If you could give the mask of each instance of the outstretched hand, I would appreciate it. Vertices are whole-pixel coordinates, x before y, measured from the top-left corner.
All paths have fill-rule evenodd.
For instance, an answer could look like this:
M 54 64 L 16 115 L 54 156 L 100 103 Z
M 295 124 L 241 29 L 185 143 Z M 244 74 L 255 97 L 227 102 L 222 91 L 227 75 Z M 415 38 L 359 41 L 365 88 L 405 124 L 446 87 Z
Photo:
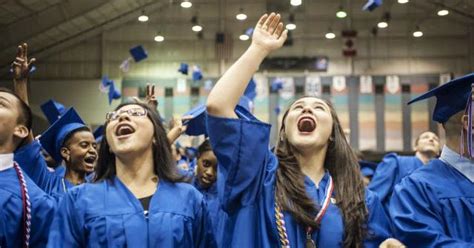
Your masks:
M 266 14 L 263 15 L 258 22 L 254 30 L 252 38 L 252 45 L 264 50 L 269 53 L 282 47 L 287 37 L 288 30 L 284 29 L 284 26 L 282 22 L 280 22 L 281 18 L 280 14 L 271 13 L 270 15 Z
M 146 103 L 147 103 L 155 108 L 159 107 L 158 106 L 158 102 L 157 98 L 155 94 L 155 86 L 156 85 L 147 83 L 146 88 L 146 95 L 145 99 Z
M 15 80 L 23 80 L 27 78 L 28 78 L 29 72 L 31 68 L 31 67 L 36 60 L 35 58 L 31 58 L 28 62 L 28 47 L 27 43 L 23 43 L 23 44 L 18 46 L 17 54 L 15 60 L 12 64 L 13 76 Z

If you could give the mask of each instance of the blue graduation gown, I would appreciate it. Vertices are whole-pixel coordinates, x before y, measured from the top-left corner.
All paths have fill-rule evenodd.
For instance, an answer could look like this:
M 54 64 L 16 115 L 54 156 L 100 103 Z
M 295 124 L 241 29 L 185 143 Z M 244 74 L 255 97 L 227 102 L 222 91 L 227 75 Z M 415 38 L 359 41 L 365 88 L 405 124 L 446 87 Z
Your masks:
M 394 225 L 395 236 L 409 247 L 474 247 L 474 184 L 465 177 L 454 168 L 438 159 L 434 159 L 426 166 L 414 172 L 395 187 L 390 204 L 390 212 Z
M 20 183 L 16 172 L 14 168 L 10 168 L 0 172 L 0 247 L 4 248 L 15 247 L 22 247 L 23 235 L 23 209 Z M 31 228 L 30 247 L 46 247 L 51 223 L 54 216 L 55 205 L 56 201 L 50 196 L 46 194 L 34 184 L 32 180 L 25 174 L 24 174 L 30 199 L 31 207 Z
M 66 179 L 64 178 L 64 174 L 60 174 L 62 171 L 56 172 L 52 172 L 48 170 L 46 162 L 40 152 L 41 148 L 40 142 L 36 140 L 28 144 L 23 146 L 18 149 L 15 153 L 15 160 L 19 163 L 21 167 L 32 180 L 45 192 L 57 198 L 59 198 L 69 189 L 75 186 Z
M 211 228 L 207 208 L 202 196 L 193 186 L 185 183 L 171 183 L 164 180 L 160 180 L 155 193 L 151 199 L 148 213 L 145 213 L 140 202 L 117 177 L 111 180 L 106 180 L 96 183 L 89 183 L 77 186 L 69 190 L 60 203 L 51 230 L 48 247 L 204 247 L 215 247 L 215 241 Z
M 400 156 L 395 153 L 389 153 L 383 158 L 382 162 L 378 165 L 375 173 L 371 181 L 368 186 L 368 189 L 376 193 L 377 194 L 385 209 L 388 211 L 390 198 L 392 194 L 394 187 L 404 178 L 409 175 L 414 171 L 419 168 L 423 166 L 422 161 L 415 156 Z
M 218 197 L 217 190 L 217 183 L 215 183 L 210 187 L 206 189 L 202 188 L 199 184 L 197 179 L 195 177 L 193 183 L 196 189 L 200 191 L 204 198 L 206 202 L 212 224 L 212 228 L 218 245 L 218 247 L 222 247 L 221 243 L 225 230 L 225 225 L 227 218 L 227 213 L 222 210 L 220 202 Z
M 220 118 L 208 115 L 208 131 L 213 150 L 219 160 L 218 194 L 223 208 L 229 215 L 223 240 L 223 247 L 279 247 L 279 241 L 274 208 L 275 200 L 275 182 L 278 163 L 276 156 L 270 152 L 268 148 L 270 133 L 270 125 L 260 122 L 250 115 L 244 115 L 239 119 Z M 376 195 L 366 190 L 366 201 L 369 212 L 368 221 L 368 228 L 371 236 L 364 240 L 365 247 L 377 247 L 380 243 L 391 235 L 390 223 Z M 341 213 L 337 206 L 331 204 L 322 219 L 320 231 L 313 232 L 312 238 L 319 247 L 342 247 L 344 229 Z M 287 232 L 291 247 L 305 247 L 306 232 L 304 227 L 297 224 L 290 214 L 284 213 Z M 327 173 L 321 182 L 319 189 L 315 189 L 315 185 L 308 178 L 306 182 L 306 189 L 308 193 L 318 204 L 321 202 L 329 175 Z

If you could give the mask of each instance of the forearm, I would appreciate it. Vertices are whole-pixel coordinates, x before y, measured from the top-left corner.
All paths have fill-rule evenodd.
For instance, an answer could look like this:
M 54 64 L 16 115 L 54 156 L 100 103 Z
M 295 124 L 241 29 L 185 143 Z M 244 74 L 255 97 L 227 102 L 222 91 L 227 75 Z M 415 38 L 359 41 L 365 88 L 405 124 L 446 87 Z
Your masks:
M 176 129 L 178 128 L 174 128 L 170 130 L 167 134 L 167 138 L 170 144 L 172 144 L 178 139 L 181 134 L 180 130 Z
M 244 53 L 223 75 L 218 81 L 209 95 L 207 102 L 207 110 L 209 114 L 222 117 L 236 117 L 234 109 L 245 90 L 249 81 L 253 75 L 258 69 L 264 58 L 268 55 L 268 51 L 252 44 Z
M 17 95 L 27 104 L 29 105 L 27 90 L 27 85 L 28 79 L 24 78 L 25 79 L 14 79 L 14 90 Z

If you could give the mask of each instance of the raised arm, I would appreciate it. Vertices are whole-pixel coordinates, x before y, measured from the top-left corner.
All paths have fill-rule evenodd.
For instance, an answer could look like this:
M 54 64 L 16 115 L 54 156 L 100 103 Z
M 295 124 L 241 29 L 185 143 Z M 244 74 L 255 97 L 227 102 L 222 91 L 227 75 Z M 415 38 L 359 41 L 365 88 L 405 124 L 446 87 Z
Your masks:
M 15 60 L 12 64 L 13 75 L 14 87 L 15 92 L 24 102 L 28 104 L 27 85 L 29 74 L 30 69 L 32 65 L 37 59 L 33 58 L 28 61 L 28 47 L 26 43 L 22 43 L 24 44 L 18 46 L 17 54 Z
M 216 84 L 210 93 L 207 102 L 207 110 L 209 114 L 220 117 L 224 117 L 235 118 L 234 108 L 243 94 L 248 83 L 252 76 L 257 70 L 264 58 L 271 52 L 280 48 L 286 39 L 288 31 L 283 29 L 283 23 L 279 21 L 281 18 L 279 14 L 271 13 L 270 15 L 266 14 L 261 17 L 256 26 L 253 33 L 251 45 L 244 53 L 223 75 Z

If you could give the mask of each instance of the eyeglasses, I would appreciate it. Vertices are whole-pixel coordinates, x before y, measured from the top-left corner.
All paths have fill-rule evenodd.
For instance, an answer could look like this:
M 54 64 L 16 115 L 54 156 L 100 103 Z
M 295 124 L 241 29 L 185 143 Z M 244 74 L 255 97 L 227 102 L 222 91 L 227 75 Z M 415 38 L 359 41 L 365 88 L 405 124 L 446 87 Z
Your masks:
M 122 113 L 126 113 L 130 116 L 137 116 L 135 117 L 146 116 L 147 114 L 147 110 L 143 108 L 130 108 L 132 109 L 116 111 L 108 112 L 106 115 L 106 120 L 109 121 L 117 120 Z

